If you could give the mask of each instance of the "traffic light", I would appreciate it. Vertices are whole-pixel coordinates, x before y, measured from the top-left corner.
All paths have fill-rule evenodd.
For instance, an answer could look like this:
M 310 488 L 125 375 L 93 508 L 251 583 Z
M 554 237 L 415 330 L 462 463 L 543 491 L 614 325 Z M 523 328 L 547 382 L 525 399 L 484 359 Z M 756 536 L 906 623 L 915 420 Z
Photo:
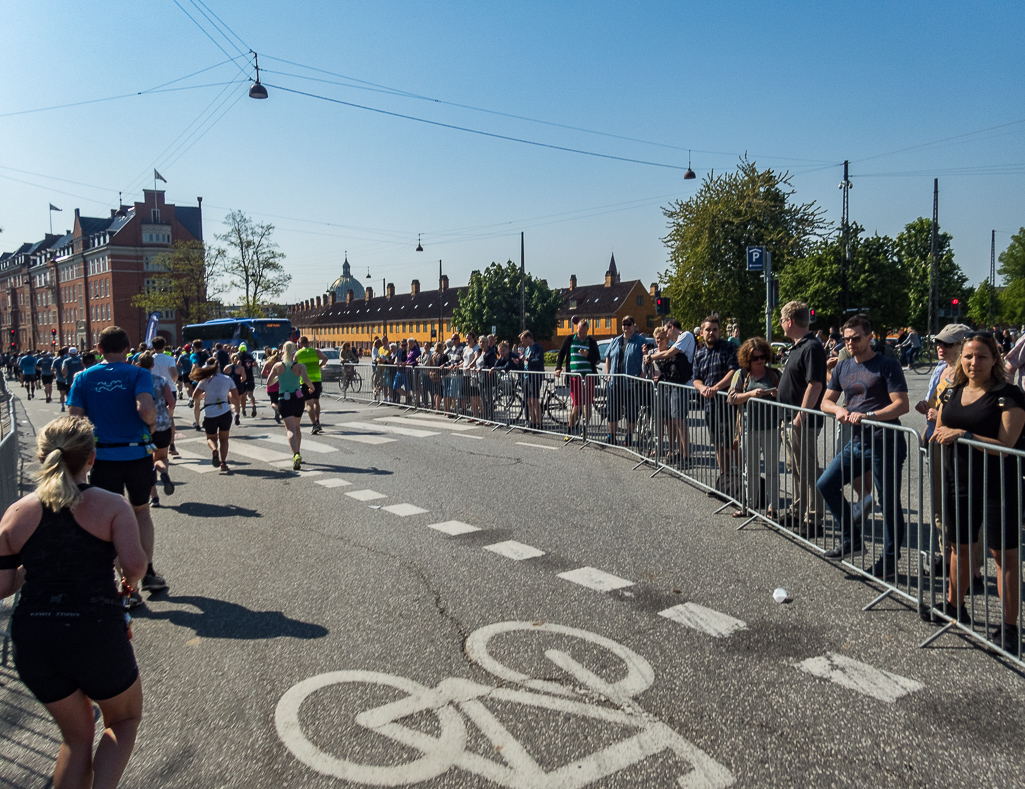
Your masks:
M 656 299 L 656 314 L 665 316 L 670 314 L 670 300 L 668 297 L 658 296 Z
M 809 309 L 809 316 L 810 314 L 809 321 L 811 323 L 816 323 L 817 319 L 816 309 Z
M 16 347 L 16 341 L 15 339 L 16 335 L 16 331 L 12 328 L 10 331 L 10 346 L 12 349 Z
M 779 280 L 773 277 L 771 285 L 771 295 L 772 303 L 769 305 L 770 309 L 778 306 L 779 302 Z
M 53 346 L 56 346 L 57 342 L 57 332 L 56 328 L 52 328 L 51 330 L 51 334 L 52 338 L 51 342 Z
M 959 317 L 960 313 L 960 301 L 958 298 L 954 298 L 951 300 L 952 310 L 952 317 Z

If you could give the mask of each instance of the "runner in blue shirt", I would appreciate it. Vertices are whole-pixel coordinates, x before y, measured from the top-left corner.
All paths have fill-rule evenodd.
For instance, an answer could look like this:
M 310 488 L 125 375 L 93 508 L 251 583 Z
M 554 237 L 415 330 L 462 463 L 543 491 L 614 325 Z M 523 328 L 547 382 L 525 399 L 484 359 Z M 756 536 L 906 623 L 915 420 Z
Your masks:
M 52 355 L 45 350 L 38 359 L 37 368 L 44 391 L 46 404 L 52 402 L 53 366 L 54 361 Z
M 27 399 L 34 399 L 35 385 L 38 378 L 37 358 L 30 350 L 19 359 L 19 369 L 21 373 L 23 386 L 28 392 Z

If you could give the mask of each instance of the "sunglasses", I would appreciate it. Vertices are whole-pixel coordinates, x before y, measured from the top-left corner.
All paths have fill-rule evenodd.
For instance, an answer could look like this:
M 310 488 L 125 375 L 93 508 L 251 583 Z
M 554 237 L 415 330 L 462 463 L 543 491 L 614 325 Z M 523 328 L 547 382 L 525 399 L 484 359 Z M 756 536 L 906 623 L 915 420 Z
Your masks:
M 634 325 L 636 325 L 631 321 L 627 321 L 622 323 L 623 328 L 624 327 L 630 327 Z
M 855 343 L 859 342 L 864 339 L 865 339 L 865 335 L 857 335 L 853 336 L 845 337 L 843 339 L 844 344 L 851 343 Z
M 767 361 L 767 356 L 759 354 L 755 355 L 752 355 L 750 358 L 751 361 Z

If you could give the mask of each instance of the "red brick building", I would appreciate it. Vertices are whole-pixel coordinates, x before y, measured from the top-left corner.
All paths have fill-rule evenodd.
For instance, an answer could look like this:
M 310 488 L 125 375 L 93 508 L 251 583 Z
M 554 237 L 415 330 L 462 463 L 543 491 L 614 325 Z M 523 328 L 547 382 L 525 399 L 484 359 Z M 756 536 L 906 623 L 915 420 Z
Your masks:
M 142 291 L 158 265 L 154 260 L 177 240 L 202 240 L 201 197 L 195 207 L 166 204 L 163 191 L 145 189 L 143 201 L 111 211 L 110 217 L 85 217 L 75 208 L 74 228 L 64 235 L 46 234 L 42 240 L 24 244 L 13 252 L 0 254 L 0 323 L 5 349 L 23 350 L 61 345 L 75 345 L 83 349 L 94 346 L 101 330 L 114 324 L 127 330 L 134 346 L 143 340 L 148 315 L 131 304 L 131 299 Z M 181 320 L 173 313 L 162 313 L 157 333 L 176 344 L 181 335 Z

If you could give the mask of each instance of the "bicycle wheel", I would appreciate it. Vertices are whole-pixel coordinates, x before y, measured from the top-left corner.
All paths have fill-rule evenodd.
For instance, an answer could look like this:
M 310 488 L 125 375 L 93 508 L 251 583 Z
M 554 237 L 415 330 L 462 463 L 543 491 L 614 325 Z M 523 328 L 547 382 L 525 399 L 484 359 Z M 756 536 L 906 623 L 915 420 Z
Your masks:
M 359 372 L 355 372 L 352 379 L 350 383 L 350 389 L 357 393 L 361 392 L 363 381 L 362 377 Z
M 351 782 L 381 786 L 396 786 L 429 780 L 448 771 L 465 749 L 467 733 L 463 719 L 453 707 L 446 705 L 431 710 L 441 726 L 438 738 L 394 722 L 405 715 L 400 709 L 406 701 L 416 712 L 423 709 L 422 699 L 432 693 L 431 689 L 407 678 L 377 672 L 352 670 L 325 673 L 311 677 L 293 686 L 282 696 L 275 710 L 275 725 L 280 739 L 296 758 L 319 773 Z M 303 730 L 300 709 L 315 693 L 332 685 L 360 684 L 390 687 L 406 693 L 405 697 L 372 710 L 360 711 L 342 719 L 333 708 L 331 717 L 347 728 L 366 730 L 406 747 L 396 752 L 396 759 L 408 748 L 420 752 L 412 760 L 396 764 L 378 765 L 366 764 L 329 754 L 313 743 Z M 363 723 L 368 713 L 379 712 L 386 709 L 391 713 L 386 724 Z

